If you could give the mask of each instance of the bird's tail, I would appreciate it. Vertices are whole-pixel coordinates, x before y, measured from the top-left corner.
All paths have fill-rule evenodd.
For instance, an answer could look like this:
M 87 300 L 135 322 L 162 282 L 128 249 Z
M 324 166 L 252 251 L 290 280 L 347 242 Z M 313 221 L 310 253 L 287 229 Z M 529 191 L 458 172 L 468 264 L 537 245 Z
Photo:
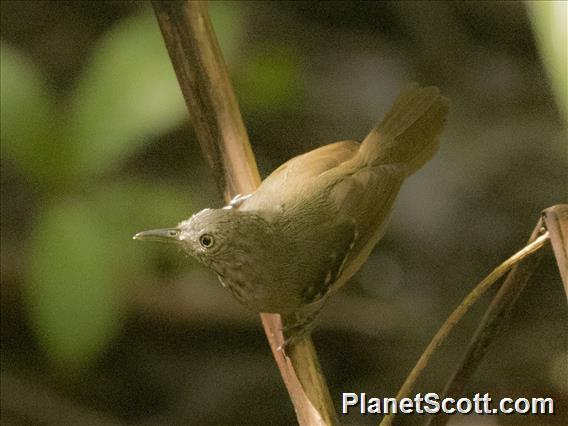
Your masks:
M 366 164 L 372 165 L 379 164 L 400 164 L 406 167 L 408 176 L 421 167 L 431 158 L 438 148 L 438 137 L 445 123 L 449 105 L 449 101 L 441 95 L 438 87 L 429 87 L 421 88 L 416 84 L 411 84 L 399 95 L 394 104 L 383 120 L 369 134 L 362 143 L 359 151 L 360 159 Z

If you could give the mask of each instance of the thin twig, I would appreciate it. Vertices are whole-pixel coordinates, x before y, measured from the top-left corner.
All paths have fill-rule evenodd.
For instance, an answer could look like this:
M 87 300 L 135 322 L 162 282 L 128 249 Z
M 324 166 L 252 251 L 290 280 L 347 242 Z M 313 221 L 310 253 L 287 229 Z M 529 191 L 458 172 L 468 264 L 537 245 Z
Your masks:
M 491 342 L 495 337 L 503 323 L 503 319 L 507 317 L 519 296 L 525 287 L 530 277 L 536 268 L 542 256 L 542 252 L 513 268 L 488 308 L 472 339 L 467 351 L 458 367 L 446 384 L 442 393 L 442 397 L 460 395 L 486 353 Z M 566 278 L 568 274 L 566 268 L 568 264 L 567 260 L 568 246 L 566 237 L 568 233 L 568 205 L 557 205 L 544 210 L 528 242 L 536 241 L 543 232 L 547 231 L 555 255 L 561 276 L 564 282 L 565 290 L 568 297 L 568 287 Z M 449 416 L 440 415 L 431 418 L 430 424 L 437 425 L 443 425 L 447 423 Z
M 437 349 L 446 339 L 449 334 L 456 325 L 469 310 L 472 305 L 484 295 L 499 278 L 515 265 L 530 255 L 536 252 L 544 246 L 548 241 L 548 232 L 545 233 L 516 253 L 497 267 L 483 280 L 474 288 L 448 318 L 436 334 L 421 356 L 413 369 L 405 381 L 396 397 L 399 401 L 403 398 L 409 397 L 422 373 L 427 366 L 430 359 Z M 380 424 L 382 426 L 387 426 L 392 425 L 395 417 L 391 414 L 385 416 Z
M 164 39 L 186 102 L 203 154 L 213 171 L 218 187 L 227 201 L 238 194 L 247 194 L 253 192 L 259 184 L 260 180 L 254 157 L 222 56 L 204 2 L 196 1 L 168 1 L 154 0 L 153 4 Z M 289 354 L 277 349 L 283 345 L 280 315 L 261 314 L 262 322 L 274 356 L 294 406 L 300 425 L 328 425 L 337 423 L 335 412 L 310 336 L 297 342 L 294 350 Z
M 549 232 L 552 246 L 563 283 L 565 292 L 568 299 L 568 204 L 562 204 L 553 206 L 543 211 L 542 218 L 546 228 Z

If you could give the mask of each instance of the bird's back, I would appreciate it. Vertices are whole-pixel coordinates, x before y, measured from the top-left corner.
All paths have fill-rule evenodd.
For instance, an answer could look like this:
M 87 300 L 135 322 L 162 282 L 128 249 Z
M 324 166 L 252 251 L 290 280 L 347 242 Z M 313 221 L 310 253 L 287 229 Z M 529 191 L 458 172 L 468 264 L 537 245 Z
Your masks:
M 285 204 L 297 196 L 298 192 L 312 184 L 322 173 L 337 167 L 344 162 L 352 158 L 358 152 L 360 144 L 354 141 L 343 141 L 326 145 L 290 159 L 275 170 L 264 180 L 259 188 L 240 206 L 240 210 L 255 210 L 274 209 Z
M 306 237 L 306 250 L 313 253 L 305 253 L 300 249 L 301 263 L 305 263 L 304 258 L 314 258 L 313 264 L 324 269 L 320 274 L 327 288 L 314 290 L 314 294 L 321 290 L 339 287 L 359 269 L 383 234 L 394 201 L 405 178 L 419 168 L 433 155 L 437 148 L 437 138 L 445 122 L 448 106 L 447 101 L 435 87 L 420 88 L 412 84 L 398 98 L 381 123 L 374 128 L 361 144 L 353 141 L 343 141 L 324 146 L 294 158 L 282 165 L 263 181 L 261 185 L 239 208 L 243 210 L 253 210 L 262 212 L 277 219 L 283 214 L 299 224 L 290 227 L 294 238 L 300 242 Z M 321 241 L 319 245 L 312 241 L 319 235 Z M 336 243 L 335 238 L 343 241 Z

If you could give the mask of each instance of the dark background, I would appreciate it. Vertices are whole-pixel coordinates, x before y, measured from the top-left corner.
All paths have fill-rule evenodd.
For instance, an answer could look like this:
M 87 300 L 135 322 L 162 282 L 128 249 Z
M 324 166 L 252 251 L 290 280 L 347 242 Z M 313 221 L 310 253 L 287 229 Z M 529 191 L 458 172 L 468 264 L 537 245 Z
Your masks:
M 133 242 L 130 237 L 140 230 L 171 226 L 202 208 L 223 205 L 202 159 L 151 8 L 142 2 L 1 2 L 2 73 L 1 358 L 1 424 L 294 424 L 294 413 L 256 315 L 246 311 L 224 291 L 210 272 L 166 246 Z M 214 2 L 210 9 L 263 177 L 290 157 L 339 139 L 362 139 L 409 81 L 437 85 L 453 104 L 438 155 L 403 186 L 387 233 L 361 271 L 330 302 L 319 319 L 314 338 L 337 408 L 342 392 L 363 392 L 376 396 L 393 396 L 432 336 L 465 295 L 496 266 L 524 245 L 544 208 L 567 201 L 566 117 L 559 110 L 567 96 L 547 77 L 566 78 L 566 66 L 547 72 L 540 58 L 547 48 L 536 44 L 528 8 L 518 2 Z M 549 417 L 514 416 L 453 418 L 453 424 L 566 424 L 568 420 L 568 311 L 555 260 L 549 251 L 466 390 L 468 394 L 489 392 L 492 397 L 554 397 L 557 414 Z M 462 354 L 489 298 L 484 298 L 437 355 L 418 391 L 439 392 Z M 342 420 L 349 424 L 377 424 L 377 417 L 354 415 Z M 562 47 L 562 35 L 547 21 L 539 23 Z M 407 418 L 403 423 L 418 424 L 425 418 Z

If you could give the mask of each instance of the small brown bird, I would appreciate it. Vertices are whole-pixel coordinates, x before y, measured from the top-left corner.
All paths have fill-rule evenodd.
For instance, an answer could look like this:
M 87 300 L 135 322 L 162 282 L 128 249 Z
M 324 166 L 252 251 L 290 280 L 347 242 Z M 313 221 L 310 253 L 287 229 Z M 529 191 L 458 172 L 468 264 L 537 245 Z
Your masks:
M 446 121 L 448 102 L 435 87 L 420 88 L 415 83 L 401 93 L 384 119 L 362 142 L 344 141 L 327 145 L 291 159 L 266 178 L 254 193 L 234 198 L 229 206 L 219 209 L 205 209 L 182 222 L 175 228 L 147 231 L 136 234 L 134 239 L 148 239 L 176 243 L 187 253 L 216 272 L 221 282 L 242 304 L 259 312 L 278 313 L 282 316 L 287 344 L 307 331 L 329 295 L 339 288 L 360 268 L 382 236 L 396 196 L 404 180 L 430 159 L 437 149 L 437 139 Z

